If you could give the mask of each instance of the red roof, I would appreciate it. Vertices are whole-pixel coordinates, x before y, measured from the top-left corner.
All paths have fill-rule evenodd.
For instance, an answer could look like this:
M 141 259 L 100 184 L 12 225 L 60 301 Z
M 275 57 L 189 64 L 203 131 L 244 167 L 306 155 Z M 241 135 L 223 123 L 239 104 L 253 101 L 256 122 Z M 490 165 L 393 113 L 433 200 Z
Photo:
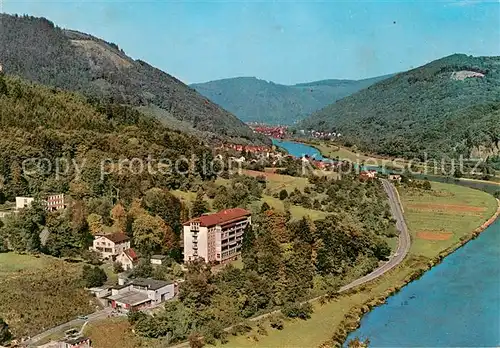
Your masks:
M 133 261 L 139 260 L 138 259 L 138 257 L 134 249 L 131 248 L 129 249 L 124 250 L 124 253 Z
M 201 226 L 207 227 L 217 225 L 221 225 L 235 221 L 251 215 L 251 212 L 245 209 L 239 208 L 233 208 L 229 209 L 223 210 L 213 214 L 205 215 L 192 219 L 184 223 L 184 225 L 188 225 L 192 222 L 199 222 Z

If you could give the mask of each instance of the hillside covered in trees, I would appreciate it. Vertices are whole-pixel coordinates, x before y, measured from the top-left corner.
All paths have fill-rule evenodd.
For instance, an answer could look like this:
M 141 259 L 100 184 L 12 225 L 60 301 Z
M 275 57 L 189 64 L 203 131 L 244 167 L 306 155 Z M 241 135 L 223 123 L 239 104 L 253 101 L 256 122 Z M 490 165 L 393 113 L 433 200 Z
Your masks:
M 19 76 L 41 84 L 79 92 L 92 99 L 110 101 L 117 104 L 129 104 L 155 116 L 170 127 L 206 138 L 219 138 L 241 142 L 262 142 L 267 140 L 255 134 L 245 125 L 233 115 L 208 100 L 180 81 L 166 73 L 149 65 L 143 61 L 131 59 L 115 44 L 78 32 L 59 28 L 47 19 L 24 16 L 23 17 L 0 14 L 0 63 L 6 73 Z
M 128 201 L 141 196 L 144 191 L 155 186 L 175 189 L 189 184 L 194 178 L 205 179 L 211 173 L 205 173 L 195 164 L 190 172 L 182 175 L 175 171 L 159 173 L 158 160 L 169 159 L 174 162 L 183 156 L 197 155 L 200 161 L 204 158 L 209 161 L 213 158 L 211 151 L 194 137 L 170 130 L 152 117 L 144 115 L 131 107 L 114 104 L 88 103 L 85 98 L 75 94 L 59 91 L 23 81 L 19 78 L 0 75 L 0 173 L 2 180 L 0 191 L 0 204 L 5 200 L 12 200 L 16 197 L 57 192 L 68 193 L 77 198 L 112 196 L 119 190 L 121 199 Z M 116 166 L 122 158 L 133 159 L 151 164 L 153 171 L 146 168 L 139 173 L 139 168 L 124 163 L 120 171 Z M 111 174 L 101 177 L 103 163 L 106 163 L 105 171 Z M 59 178 L 55 176 L 59 164 Z
M 215 187 L 215 176 L 202 170 L 202 161 L 211 162 L 212 151 L 193 137 L 167 128 L 154 118 L 143 114 L 129 106 L 90 101 L 83 96 L 27 82 L 20 78 L 0 75 L 0 204 L 20 196 L 34 196 L 31 206 L 4 218 L 0 224 L 0 252 L 41 253 L 58 258 L 68 258 L 98 265 L 97 255 L 87 250 L 95 235 L 119 231 L 127 234 L 141 258 L 131 276 L 170 280 L 184 276 L 178 299 L 170 302 L 154 316 L 129 317 L 138 336 L 150 338 L 169 336 L 172 342 L 181 341 L 201 331 L 207 342 L 223 339 L 225 327 L 261 313 L 280 308 L 286 316 L 308 318 L 313 308 L 299 303 L 318 294 L 330 294 L 333 298 L 339 286 L 371 271 L 391 253 L 384 238 L 394 236 L 394 224 L 380 183 L 359 181 L 354 174 L 335 180 L 324 177 L 310 177 L 310 187 L 290 192 L 289 203 L 310 207 L 314 196 L 315 207 L 329 213 L 327 218 L 317 221 L 307 219 L 293 220 L 290 213 L 272 210 L 267 203 L 260 204 L 260 211 L 253 214 L 256 229 L 248 228 L 243 241 L 242 268 L 228 267 L 218 273 L 210 271 L 210 266 L 196 262 L 188 264 L 188 272 L 179 271 L 181 222 L 207 211 L 208 203 L 203 196 L 213 197 L 213 207 L 219 209 L 248 206 L 258 200 L 267 183 L 248 176 L 234 175 L 228 185 Z M 39 297 L 26 296 L 27 300 L 18 295 L 29 292 L 35 276 L 31 274 L 26 282 L 10 282 L 4 288 L 16 289 L 17 293 L 8 292 L 0 313 L 11 327 L 16 338 L 34 334 L 73 318 L 78 313 L 87 313 L 91 310 L 82 288 L 101 285 L 108 279 L 104 270 L 84 264 L 81 278 L 77 267 L 70 278 L 67 272 L 57 279 L 47 274 L 44 290 L 63 295 L 56 305 L 53 299 L 38 303 L 49 296 L 39 290 Z M 72 201 L 66 210 L 47 212 L 40 198 L 49 193 L 64 193 Z M 178 171 L 162 172 L 156 159 L 174 159 L 195 154 L 198 160 L 190 164 L 182 164 Z M 162 253 L 170 256 L 168 266 L 152 269 L 148 255 Z M 190 208 L 173 194 L 174 190 L 199 193 Z M 111 167 L 125 158 L 134 162 L 123 162 L 122 170 Z M 243 294 L 241 298 L 234 297 L 236 292 Z M 76 307 L 75 294 L 79 295 Z
M 341 100 L 317 112 L 302 122 L 301 126 L 309 129 L 322 130 L 337 130 L 344 134 L 344 140 L 347 145 L 354 145 L 363 150 L 393 156 L 415 157 L 423 158 L 425 152 L 430 157 L 436 158 L 443 155 L 468 157 L 497 158 L 500 150 L 500 57 L 474 57 L 461 54 L 456 54 L 432 62 L 424 66 L 397 75 Z
M 244 122 L 261 122 L 271 124 L 278 124 L 289 125 L 301 120 L 310 114 L 342 98 L 352 94 L 390 76 L 382 76 L 363 80 L 327 80 L 291 85 L 282 85 L 251 77 L 245 77 L 231 78 L 190 85 L 200 93 L 237 116 Z

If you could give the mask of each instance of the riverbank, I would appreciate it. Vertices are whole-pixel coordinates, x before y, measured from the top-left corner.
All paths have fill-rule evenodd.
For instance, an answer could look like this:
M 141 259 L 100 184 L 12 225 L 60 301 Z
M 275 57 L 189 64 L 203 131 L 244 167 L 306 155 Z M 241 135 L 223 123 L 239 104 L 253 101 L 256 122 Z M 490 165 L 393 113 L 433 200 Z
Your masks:
M 349 334 L 359 328 L 362 317 L 376 307 L 384 304 L 389 297 L 395 294 L 412 282 L 419 279 L 426 272 L 439 264 L 448 256 L 479 236 L 484 231 L 494 223 L 500 217 L 500 200 L 496 199 L 497 205 L 497 210 L 488 220 L 474 230 L 469 235 L 464 237 L 457 243 L 440 252 L 437 256 L 433 257 L 424 264 L 420 265 L 408 276 L 381 295 L 351 309 L 346 315 L 344 319 L 335 331 L 330 340 L 322 344 L 321 347 L 341 347 L 347 338 Z M 406 265 L 402 265 L 395 268 L 394 273 L 399 271 Z

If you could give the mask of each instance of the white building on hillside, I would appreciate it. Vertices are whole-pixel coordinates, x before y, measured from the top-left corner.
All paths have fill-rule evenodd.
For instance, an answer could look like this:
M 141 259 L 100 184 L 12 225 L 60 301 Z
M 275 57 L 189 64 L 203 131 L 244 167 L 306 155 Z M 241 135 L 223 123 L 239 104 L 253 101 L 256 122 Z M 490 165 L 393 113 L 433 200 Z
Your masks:
M 130 238 L 123 233 L 114 233 L 112 234 L 95 236 L 91 249 L 99 253 L 103 259 L 112 259 L 119 255 L 124 251 L 130 248 Z
M 238 208 L 224 210 L 210 215 L 204 215 L 190 220 L 184 223 L 184 261 L 187 262 L 201 257 L 207 262 L 225 262 L 236 258 L 241 252 L 244 229 L 251 223 L 251 213 L 244 209 Z
M 16 210 L 20 210 L 26 208 L 27 208 L 31 205 L 34 200 L 34 198 L 32 197 L 16 197 L 16 204 L 15 208 Z

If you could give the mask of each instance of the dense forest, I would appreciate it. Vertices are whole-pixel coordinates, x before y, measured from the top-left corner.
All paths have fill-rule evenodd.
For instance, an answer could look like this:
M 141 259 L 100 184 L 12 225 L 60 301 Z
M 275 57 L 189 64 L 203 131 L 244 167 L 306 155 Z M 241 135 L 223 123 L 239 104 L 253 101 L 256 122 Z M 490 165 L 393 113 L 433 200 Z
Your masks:
M 202 180 L 210 178 L 212 174 L 201 170 L 201 160 L 212 160 L 211 150 L 194 137 L 170 130 L 157 120 L 145 115 L 130 107 L 115 104 L 89 103 L 84 97 L 26 82 L 18 78 L 0 75 L 0 174 L 3 181 L 0 190 L 0 203 L 21 196 L 59 192 L 68 193 L 78 198 L 113 196 L 119 191 L 120 199 L 130 202 L 150 188 L 161 187 L 174 189 L 188 186 L 197 179 Z M 191 155 L 196 155 L 197 159 L 188 171 L 183 174 L 173 170 L 159 174 L 158 162 L 152 160 L 168 159 L 174 162 L 185 156 L 191 159 Z M 129 159 L 138 158 L 145 164 L 150 163 L 152 170 L 143 170 L 139 175 L 133 166 L 124 165 L 121 171 L 104 168 L 111 174 L 101 177 L 103 161 L 110 166 L 116 165 L 120 159 Z M 60 167 L 58 178 L 56 171 L 57 163 Z
M 424 152 L 431 158 L 437 158 L 443 155 L 452 156 L 476 157 L 480 156 L 484 159 L 498 155 L 500 148 L 500 57 L 474 57 L 461 54 L 457 54 L 431 62 L 424 66 L 399 74 L 343 99 L 319 111 L 303 121 L 302 125 L 308 129 L 325 130 L 339 130 L 344 136 L 344 144 L 355 145 L 361 150 L 393 156 L 414 157 L 424 158 Z
M 145 62 L 131 59 L 116 45 L 83 33 L 59 28 L 47 19 L 23 16 L 0 14 L 0 63 L 6 73 L 17 75 L 42 84 L 79 92 L 94 99 L 119 104 L 128 104 L 141 109 L 157 117 L 169 126 L 199 136 L 244 142 L 266 142 L 266 139 L 255 134 L 233 115 L 214 104 L 180 81 L 164 72 L 149 65 Z
M 270 82 L 251 77 L 232 78 L 190 85 L 200 93 L 234 114 L 246 122 L 261 122 L 269 124 L 291 125 L 312 113 L 342 98 L 352 94 L 390 76 L 382 76 L 363 80 L 325 80 L 293 85 L 283 85 Z

